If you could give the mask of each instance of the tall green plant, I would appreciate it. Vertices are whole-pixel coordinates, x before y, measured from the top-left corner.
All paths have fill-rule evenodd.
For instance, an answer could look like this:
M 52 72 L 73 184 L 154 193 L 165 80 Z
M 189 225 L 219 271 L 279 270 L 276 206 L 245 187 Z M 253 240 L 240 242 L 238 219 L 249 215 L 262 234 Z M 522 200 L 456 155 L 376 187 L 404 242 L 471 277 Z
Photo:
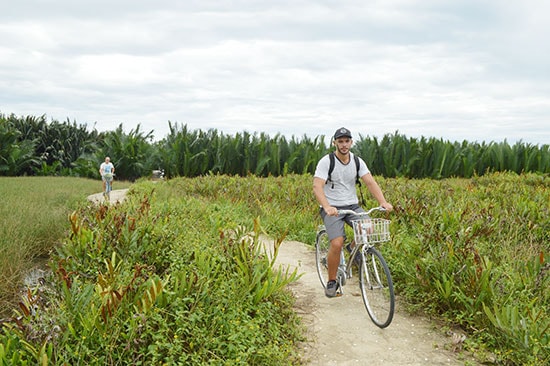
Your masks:
M 97 169 L 106 156 L 110 157 L 115 166 L 115 173 L 118 179 L 133 181 L 142 176 L 149 176 L 152 168 L 149 164 L 152 153 L 151 143 L 153 136 L 153 131 L 146 133 L 141 131 L 139 125 L 128 133 L 124 133 L 122 124 L 120 124 L 116 130 L 104 134 L 99 151 L 96 155 L 97 157 Z
M 39 165 L 39 160 L 35 157 L 34 152 L 35 144 L 33 140 L 21 140 L 21 133 L 0 116 L 0 176 L 14 176 L 21 175 L 33 170 L 33 168 Z
M 432 178 L 438 179 L 454 177 L 463 177 L 467 178 L 492 172 L 512 171 L 518 173 L 536 172 L 545 173 L 550 173 L 550 145 L 534 146 L 520 142 L 510 147 L 507 141 L 486 143 L 451 142 L 433 138 L 408 138 L 396 132 L 395 134 L 387 134 L 380 140 L 375 137 L 360 137 L 354 147 L 354 151 L 364 158 L 370 168 L 376 173 L 389 177 Z
M 97 178 L 97 168 L 106 156 L 110 156 L 117 167 L 118 178 L 133 180 L 142 177 L 150 177 L 152 169 L 163 169 L 168 177 L 193 177 L 214 173 L 244 176 L 251 174 L 264 177 L 307 173 L 312 174 L 319 159 L 330 150 L 332 146 L 325 146 L 323 136 L 297 138 L 293 136 L 289 139 L 279 133 L 272 137 L 265 133 L 243 131 L 232 136 L 216 130 L 191 130 L 185 125 L 169 122 L 169 134 L 160 141 L 152 142 L 152 132 L 142 132 L 139 124 L 129 133 L 123 132 L 121 123 L 114 131 L 98 133 L 95 129 L 88 133 L 86 126 L 69 121 L 48 123 L 45 116 L 35 117 L 18 117 L 11 115 L 0 119 L 19 132 L 14 144 L 8 145 L 9 136 L 3 131 L 5 141 L 0 156 L 4 171 L 11 169 L 11 175 L 74 175 Z M 397 132 L 379 138 L 359 135 L 352 150 L 365 160 L 373 173 L 389 177 L 428 178 L 441 179 L 452 177 L 470 177 L 501 171 L 550 173 L 550 145 L 533 145 L 520 142 L 510 145 L 507 141 L 486 143 L 452 142 L 432 137 L 410 138 Z M 30 146 L 34 147 L 34 153 L 29 155 Z M 10 163 L 14 168 L 7 168 Z
M 39 162 L 32 172 L 38 175 L 73 175 L 72 169 L 76 161 L 84 155 L 89 154 L 97 149 L 97 139 L 98 135 L 97 131 L 88 132 L 86 125 L 77 125 L 76 121 L 72 123 L 68 120 L 62 123 L 54 120 L 48 124 L 45 114 L 39 117 L 28 116 L 24 117 L 18 117 L 11 115 L 5 120 L 14 128 L 20 132 L 19 139 L 21 142 L 26 141 L 34 141 L 34 158 Z M 30 174 L 31 170 L 26 172 Z
M 543 285 L 548 281 L 547 260 L 550 221 L 547 202 L 550 185 L 545 175 L 493 174 L 466 180 L 396 180 L 390 182 L 380 181 L 390 201 L 396 203 L 397 215 L 393 216 L 394 234 L 394 245 L 384 247 L 384 254 L 388 257 L 399 293 L 418 306 L 441 315 L 447 320 L 466 329 L 473 338 L 472 343 L 485 343 L 501 362 L 532 365 L 545 364 L 550 358 L 550 343 L 547 334 L 550 297 Z

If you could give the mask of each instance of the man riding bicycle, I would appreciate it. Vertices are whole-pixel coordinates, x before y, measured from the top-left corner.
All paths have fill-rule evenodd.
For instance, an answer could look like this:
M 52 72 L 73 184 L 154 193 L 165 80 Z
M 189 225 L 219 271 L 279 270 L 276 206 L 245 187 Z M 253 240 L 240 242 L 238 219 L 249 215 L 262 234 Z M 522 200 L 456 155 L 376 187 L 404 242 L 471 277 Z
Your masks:
M 316 198 L 321 207 L 320 213 L 325 225 L 330 242 L 330 247 L 327 258 L 328 274 L 328 280 L 324 295 L 331 298 L 337 296 L 338 284 L 336 280 L 341 251 L 345 240 L 344 223 L 350 224 L 351 219 L 348 215 L 338 216 L 338 209 L 347 209 L 359 212 L 366 212 L 360 207 L 355 184 L 358 176 L 381 206 L 388 211 L 393 211 L 393 206 L 387 202 L 382 191 L 370 172 L 364 160 L 359 157 L 355 157 L 350 151 L 353 142 L 351 132 L 344 127 L 337 129 L 332 139 L 336 150 L 332 158 L 329 153 L 319 160 L 315 172 L 313 182 L 313 190 Z
M 110 161 L 110 157 L 105 157 L 105 160 L 100 166 L 99 172 L 102 178 L 103 184 L 103 193 L 104 197 L 107 194 L 106 189 L 106 183 L 107 181 L 112 182 L 113 177 L 115 170 L 114 166 Z

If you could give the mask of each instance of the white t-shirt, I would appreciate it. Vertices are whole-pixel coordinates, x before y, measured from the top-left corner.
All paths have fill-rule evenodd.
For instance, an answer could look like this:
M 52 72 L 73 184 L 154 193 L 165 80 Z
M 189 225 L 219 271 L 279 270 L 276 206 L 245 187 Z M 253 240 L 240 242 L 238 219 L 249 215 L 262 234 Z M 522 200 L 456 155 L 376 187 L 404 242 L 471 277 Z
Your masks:
M 358 204 L 358 200 L 356 188 L 356 184 L 357 170 L 353 153 L 350 152 L 350 159 L 348 164 L 343 164 L 335 155 L 335 162 L 334 169 L 331 174 L 331 181 L 327 182 L 324 187 L 324 193 L 330 205 L 338 207 Z M 330 159 L 328 154 L 318 161 L 314 176 L 327 181 L 330 165 Z M 359 178 L 370 172 L 364 160 L 359 157 Z
M 103 172 L 103 174 L 112 174 L 112 169 L 113 171 L 114 166 L 111 162 L 107 163 L 103 162 L 100 166 L 100 168 Z

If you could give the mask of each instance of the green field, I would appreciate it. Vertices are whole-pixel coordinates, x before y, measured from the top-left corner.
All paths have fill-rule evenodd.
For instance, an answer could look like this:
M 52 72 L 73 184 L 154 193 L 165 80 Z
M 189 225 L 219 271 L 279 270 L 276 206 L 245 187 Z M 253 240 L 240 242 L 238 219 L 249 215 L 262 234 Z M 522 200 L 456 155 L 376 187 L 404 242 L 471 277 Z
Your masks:
M 68 231 L 68 215 L 75 209 L 86 202 L 86 196 L 103 191 L 101 180 L 84 179 L 63 177 L 0 177 L 0 195 L 2 199 L 0 210 L 0 316 L 10 315 L 7 309 L 13 305 L 14 295 L 18 290 L 24 276 L 32 267 L 43 262 L 52 250 L 62 239 Z M 116 182 L 114 188 L 118 189 L 128 187 L 130 183 L 124 182 Z
M 272 272 L 270 261 L 259 253 L 257 238 L 262 231 L 278 239 L 284 237 L 312 244 L 319 220 L 313 195 L 310 174 L 263 178 L 209 175 L 195 178 L 178 178 L 155 184 L 143 180 L 131 186 L 129 197 L 122 205 L 92 207 L 81 202 L 100 182 L 65 178 L 20 178 L 2 181 L 3 197 L 12 197 L 9 210 L 1 211 L 0 220 L 10 221 L 16 211 L 20 218 L 8 227 L 13 239 L 31 230 L 28 240 L 40 243 L 18 254 L 14 239 L 2 242 L 2 260 L 8 265 L 20 260 L 19 272 L 35 258 L 50 253 L 53 273 L 47 293 L 31 294 L 16 310 L 23 320 L 9 326 L 1 334 L 0 360 L 8 365 L 27 360 L 32 364 L 46 360 L 53 364 L 111 364 L 131 360 L 135 364 L 183 363 L 206 364 L 300 364 L 295 344 L 303 338 L 300 323 L 292 311 L 293 300 L 285 288 L 295 275 Z M 412 311 L 424 311 L 451 327 L 461 327 L 468 335 L 464 348 L 477 354 L 481 363 L 538 365 L 550 362 L 550 271 L 547 257 L 550 250 L 550 181 L 547 175 L 499 173 L 466 179 L 420 180 L 401 178 L 376 178 L 396 210 L 391 216 L 393 241 L 382 248 L 391 268 L 398 293 Z M 41 231 L 33 229 L 45 216 L 51 219 Z M 79 193 L 68 188 L 83 182 Z M 38 187 L 21 189 L 31 182 Z M 60 211 L 56 216 L 42 213 Z M 4 287 L 13 288 L 14 279 Z M 38 190 L 46 184 L 54 188 Z M 27 192 L 36 190 L 37 197 Z

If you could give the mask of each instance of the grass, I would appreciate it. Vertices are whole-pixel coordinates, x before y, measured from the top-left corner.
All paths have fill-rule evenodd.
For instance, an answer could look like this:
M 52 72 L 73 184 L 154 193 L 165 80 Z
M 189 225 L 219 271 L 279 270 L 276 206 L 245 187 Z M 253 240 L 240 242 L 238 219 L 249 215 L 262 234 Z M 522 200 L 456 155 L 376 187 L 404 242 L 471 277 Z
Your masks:
M 0 285 L 0 316 L 9 314 L 16 294 L 20 288 L 24 275 L 39 262 L 43 262 L 42 258 L 47 258 L 53 247 L 62 240 L 68 229 L 68 214 L 79 206 L 85 203 L 87 195 L 102 192 L 102 182 L 98 180 L 64 177 L 0 177 L 0 194 L 2 201 L 0 208 Z M 131 184 L 126 182 L 115 182 L 115 189 L 126 188 Z

